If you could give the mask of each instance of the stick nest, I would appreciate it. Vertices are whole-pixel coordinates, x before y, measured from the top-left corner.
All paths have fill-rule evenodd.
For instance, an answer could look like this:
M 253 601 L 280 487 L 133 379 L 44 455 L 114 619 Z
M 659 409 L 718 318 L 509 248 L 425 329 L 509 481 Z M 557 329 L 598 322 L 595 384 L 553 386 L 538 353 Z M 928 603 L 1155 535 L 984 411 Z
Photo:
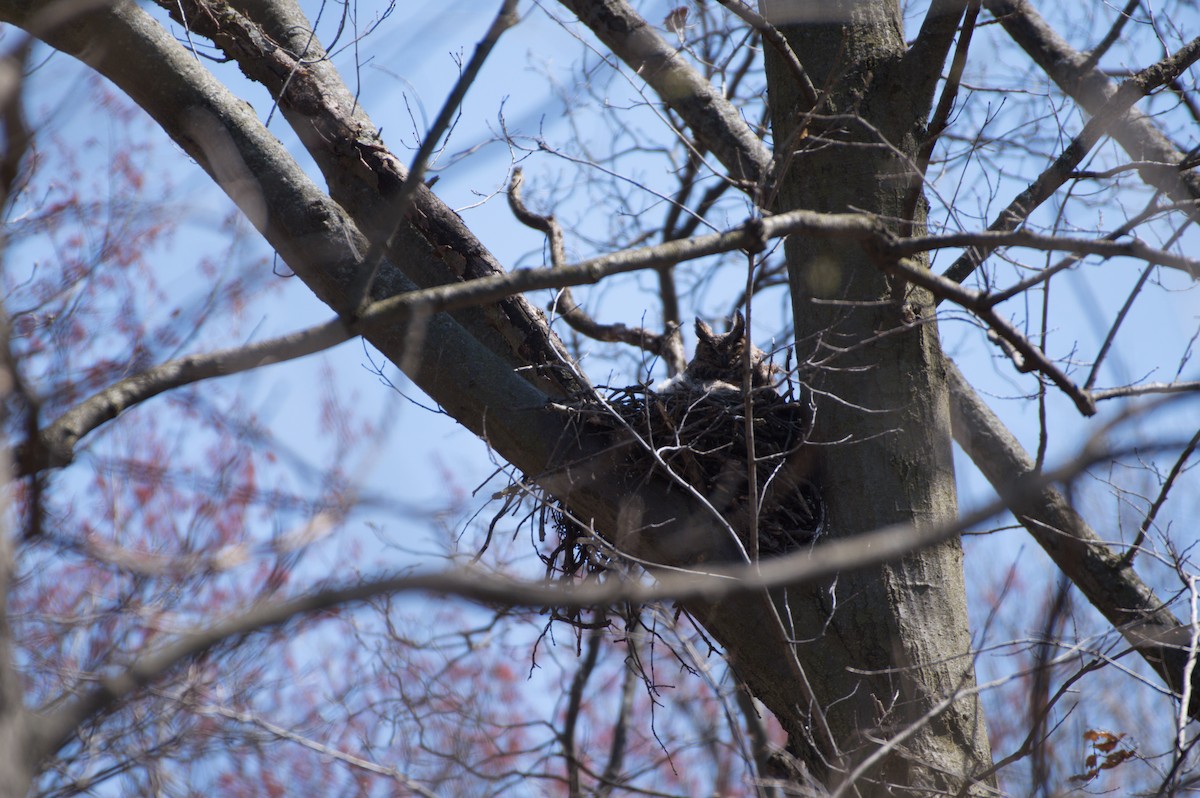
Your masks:
M 644 442 L 625 446 L 630 473 L 665 473 L 669 468 L 671 480 L 692 486 L 732 527 L 749 553 L 754 503 L 750 498 L 745 394 L 728 383 L 688 384 L 661 394 L 641 385 L 608 390 L 607 407 L 588 405 L 577 408 L 583 423 L 593 431 L 606 431 L 616 442 L 636 435 Z M 758 556 L 779 556 L 815 542 L 826 519 L 824 505 L 814 481 L 814 459 L 807 443 L 814 412 L 806 390 L 796 394 L 789 383 L 783 396 L 773 386 L 753 390 L 753 444 L 756 476 Z M 569 576 L 603 570 L 609 558 L 560 510 L 551 506 L 549 519 L 559 532 L 559 545 L 544 558 L 550 570 Z

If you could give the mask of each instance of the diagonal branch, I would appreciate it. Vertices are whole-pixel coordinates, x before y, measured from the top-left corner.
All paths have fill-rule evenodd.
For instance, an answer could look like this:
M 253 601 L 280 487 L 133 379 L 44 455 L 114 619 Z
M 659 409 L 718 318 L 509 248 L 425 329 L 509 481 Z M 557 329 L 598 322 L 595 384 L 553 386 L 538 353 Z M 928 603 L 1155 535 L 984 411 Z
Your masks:
M 661 100 L 684 120 L 702 146 L 713 154 L 729 172 L 730 178 L 744 190 L 752 190 L 767 177 L 772 157 L 770 151 L 746 123 L 737 109 L 727 100 L 644 20 L 625 0 L 559 0 L 567 8 L 656 92 Z
M 1095 402 L 1087 390 L 1081 388 L 1010 322 L 995 311 L 995 306 L 986 295 L 967 289 L 943 277 L 936 275 L 914 262 L 903 259 L 884 264 L 885 271 L 901 274 L 906 280 L 930 291 L 935 296 L 952 301 L 976 315 L 1005 344 L 1005 348 L 1019 371 L 1026 372 L 1035 370 L 1043 374 L 1070 398 L 1083 416 L 1093 416 L 1097 411 Z
M 438 144 L 449 129 L 467 92 L 478 76 L 487 58 L 504 32 L 517 23 L 517 0 L 504 0 L 502 6 L 456 83 L 433 124 L 425 135 L 400 188 L 388 201 L 388 216 L 394 220 L 391 232 L 375 240 L 359 278 L 351 289 L 349 312 L 355 313 L 370 301 L 371 289 L 388 250 L 393 247 L 397 233 L 424 177 L 429 160 Z
M 1088 114 L 1097 115 L 1118 90 L 1108 76 L 1092 65 L 1086 55 L 1077 51 L 1058 35 L 1026 0 L 984 0 L 984 4 L 1006 31 L 1065 93 L 1079 103 Z M 1200 176 L 1192 172 L 1182 173 L 1179 168 L 1186 158 L 1146 115 L 1131 109 L 1113 122 L 1111 135 L 1133 160 L 1145 163 L 1137 169 L 1143 180 L 1177 202 L 1195 204 L 1200 198 Z M 1194 218 L 1200 217 L 1200 208 L 1192 212 Z M 1195 46 L 1192 41 L 1180 53 Z M 1168 68 L 1161 61 L 1154 67 Z
M 1100 139 L 1110 132 L 1114 134 L 1132 119 L 1141 119 L 1132 109 L 1134 104 L 1155 89 L 1174 79 L 1200 57 L 1200 40 L 1194 40 L 1173 55 L 1160 61 L 1127 80 L 1100 104 L 1089 111 L 1094 115 L 1052 164 L 1005 208 L 988 229 L 998 232 L 1015 230 L 1068 180 L 1075 176 L 1075 170 Z M 961 283 L 985 260 L 992 249 L 975 246 L 967 249 L 943 274 L 949 279 Z M 1199 192 L 1184 194 L 1185 209 L 1195 218 L 1199 211 L 1195 203 L 1200 196 Z M 1146 164 L 1138 168 L 1161 170 L 1162 164 Z M 1177 161 L 1180 165 L 1189 162 L 1181 156 Z M 1171 184 L 1178 186 L 1178 177 Z
M 718 0 L 722 5 L 757 31 L 767 43 L 779 53 L 810 110 L 815 110 L 820 101 L 820 96 L 811 81 L 800 60 L 786 39 L 773 24 L 740 0 Z
M 947 77 L 937 105 L 928 124 L 926 133 L 917 153 L 915 170 L 905 199 L 901 216 L 904 221 L 903 235 L 910 235 L 931 159 L 937 143 L 949 124 L 949 120 L 957 97 L 980 7 L 980 0 L 971 0 L 967 4 L 966 15 Z M 935 17 L 935 8 L 930 8 L 925 27 L 934 27 L 940 20 L 944 25 L 946 17 Z M 921 46 L 925 41 L 925 30 L 916 42 Z M 928 55 L 921 52 L 921 60 L 927 59 Z M 910 57 L 916 53 L 910 52 Z
M 1016 439 L 974 391 L 952 362 L 947 361 L 954 438 L 1005 501 L 1014 515 L 1061 570 L 1155 670 L 1171 690 L 1180 694 L 1188 658 L 1189 632 L 1127 563 L 1115 554 L 1057 490 L 1047 487 L 1035 492 L 1013 491 L 1013 487 L 1037 473 L 1035 464 Z M 1194 700 L 1187 710 L 1194 719 L 1200 719 L 1200 701 Z M 1200 681 L 1193 675 L 1193 688 Z
M 399 291 L 400 276 L 420 287 L 504 273 L 503 267 L 466 226 L 461 218 L 418 180 L 411 180 L 403 163 L 388 150 L 379 131 L 333 65 L 296 1 L 290 0 L 240 0 L 234 5 L 210 0 L 158 0 L 165 11 L 197 33 L 209 38 L 251 78 L 267 89 L 321 171 L 333 200 L 348 214 L 368 241 L 390 240 L 387 264 L 373 282 L 373 300 Z M 585 389 L 564 370 L 529 369 L 530 362 L 559 362 L 567 353 L 546 326 L 542 314 L 522 296 L 511 296 L 498 303 L 460 311 L 453 317 L 477 341 L 544 392 L 560 398 Z M 413 191 L 410 205 L 399 227 L 392 201 L 400 191 Z M 330 306 L 340 310 L 354 306 L 351 289 L 345 289 Z M 152 68 L 139 81 L 152 83 L 161 76 Z M 363 264 L 353 274 L 360 289 Z M 127 78 L 117 83 L 132 95 Z M 502 14 L 495 27 L 500 27 L 508 19 Z
M 273 339 L 241 347 L 175 359 L 122 380 L 102 390 L 75 406 L 21 445 L 16 452 L 16 472 L 18 476 L 28 476 L 45 469 L 65 467 L 74 460 L 76 443 L 86 435 L 139 403 L 172 389 L 210 378 L 234 374 L 306 356 L 337 345 L 353 337 L 351 330 L 339 319 Z

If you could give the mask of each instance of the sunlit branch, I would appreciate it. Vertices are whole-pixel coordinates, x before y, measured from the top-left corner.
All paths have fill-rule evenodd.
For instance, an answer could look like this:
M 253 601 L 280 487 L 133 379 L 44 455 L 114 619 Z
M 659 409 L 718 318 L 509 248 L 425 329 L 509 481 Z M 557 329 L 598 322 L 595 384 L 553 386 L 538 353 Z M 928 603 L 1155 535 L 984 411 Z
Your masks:
M 896 242 L 889 248 L 894 255 L 909 256 L 921 251 L 984 245 L 993 249 L 1001 247 L 1018 247 L 1046 251 L 1068 251 L 1107 258 L 1127 257 L 1180 270 L 1194 279 L 1200 279 L 1200 261 L 1150 246 L 1141 240 L 1113 241 L 1102 238 L 1083 238 L 1039 234 L 1026 230 L 990 231 L 952 233 L 943 235 L 915 237 Z
M 900 239 L 888 232 L 876 218 L 863 214 L 825 214 L 801 210 L 755 220 L 730 231 L 609 254 L 555 269 L 526 269 L 397 295 L 370 305 L 360 315 L 360 321 L 367 326 L 406 316 L 418 310 L 436 312 L 491 302 L 514 293 L 595 283 L 611 275 L 655 268 L 722 253 L 760 247 L 763 241 L 788 235 L 804 234 L 818 237 L 857 240 L 877 250 L 884 258 L 898 258 L 938 249 L 964 247 L 982 243 L 994 247 L 1008 246 L 1050 251 L 1065 250 L 1106 257 L 1129 257 L 1175 268 L 1194 276 L 1200 275 L 1200 261 L 1154 248 L 1139 240 L 1121 242 L 1060 236 L 1046 236 L 1025 231 L 961 233 Z
M 732 179 L 744 188 L 751 189 L 760 184 L 768 172 L 772 157 L 770 151 L 746 124 L 737 109 L 727 100 L 644 20 L 625 0 L 559 0 L 568 8 L 608 47 L 656 92 L 662 100 L 684 120 L 699 142 L 715 156 L 729 172 Z
M 1061 570 L 1155 670 L 1171 690 L 1179 692 L 1186 662 L 1189 631 L 1130 567 L 1123 567 L 1122 558 L 1115 554 L 1058 491 L 1045 484 L 1041 490 L 1012 492 L 1013 486 L 1037 473 L 1034 463 L 1017 440 L 975 392 L 952 362 L 947 361 L 954 438 L 1006 502 L 1007 506 Z M 1186 710 L 1200 720 L 1200 700 Z
M 100 391 L 69 410 L 20 446 L 16 455 L 17 473 L 23 477 L 48 468 L 61 468 L 74 460 L 76 443 L 86 435 L 133 406 L 169 390 L 210 378 L 229 375 L 309 355 L 337 345 L 353 337 L 352 331 L 340 320 L 336 319 L 320 325 L 254 344 L 205 354 L 193 355 L 168 362 L 122 380 Z
M 1047 24 L 1032 5 L 1024 0 L 984 0 L 984 4 L 1014 41 L 1026 52 L 1065 93 L 1075 99 L 1088 113 L 1099 114 L 1107 101 L 1118 91 L 1108 76 L 1089 63 L 1087 56 L 1075 50 Z M 1187 159 L 1147 116 L 1131 108 L 1111 125 L 1111 135 L 1134 160 L 1154 164 L 1138 171 L 1142 179 L 1179 203 L 1200 200 L 1200 175 L 1180 172 L 1179 164 Z M 1195 40 L 1171 57 L 1149 68 L 1171 69 L 1170 63 L 1196 48 Z M 1200 218 L 1200 209 L 1192 211 L 1193 218 Z M 1188 54 L 1189 63 L 1195 57 Z
M 390 198 L 404 188 L 415 192 L 400 235 L 407 241 L 387 252 L 390 260 L 378 280 L 394 290 L 400 272 L 417 287 L 502 273 L 503 269 L 454 213 L 419 181 L 406 181 L 406 166 L 388 150 L 380 133 L 328 57 L 299 6 L 289 0 L 255 0 L 251 17 L 225 6 L 219 15 L 209 14 L 203 0 L 160 0 L 160 5 L 177 20 L 185 16 L 192 30 L 213 40 L 251 78 L 266 87 L 320 169 L 329 191 L 300 205 L 293 185 L 308 189 L 307 178 L 287 153 L 271 152 L 256 139 L 264 134 L 279 144 L 252 115 L 243 119 L 229 110 L 245 105 L 218 84 L 205 83 L 205 92 L 195 97 L 196 71 L 176 58 L 154 69 L 136 68 L 115 60 L 92 64 L 150 110 L 167 132 L 222 184 L 221 165 L 209 163 L 209 154 L 193 140 L 188 121 L 207 113 L 227 122 L 228 158 L 249 164 L 271 222 L 302 225 L 281 235 L 273 229 L 263 230 L 265 237 L 327 304 L 342 312 L 357 311 L 351 283 L 364 272 L 364 255 L 374 242 L 395 237 L 398 223 Z M 460 314 L 454 319 L 479 346 L 487 347 L 495 340 L 522 341 L 533 359 L 555 359 L 562 346 L 545 327 L 537 310 L 522 296 L 511 296 L 491 308 Z M 160 41 L 167 33 L 132 10 L 120 6 L 112 14 L 89 20 L 64 42 L 68 51 L 104 51 L 79 31 L 95 35 L 153 37 L 153 50 L 166 52 L 175 42 Z M 553 395 L 574 395 L 581 386 L 558 384 L 556 373 L 524 374 Z M 318 252 L 313 245 L 332 246 L 338 237 L 346 263 L 312 265 Z M 515 370 L 529 362 L 500 345 L 489 349 Z M 174 104 L 160 104 L 157 97 L 170 86 L 184 97 Z M 338 215 L 353 218 L 352 229 L 340 235 Z M 297 207 L 322 220 L 304 225 Z M 390 348 L 385 335 L 372 341 L 387 355 Z M 260 47 L 264 36 L 285 46 Z M 411 335 L 409 354 L 423 348 Z M 432 395 L 437 394 L 426 381 L 422 387 Z M 422 326 L 412 332 L 435 334 Z M 397 365 L 412 366 L 396 356 Z
M 857 240 L 880 249 L 889 265 L 940 297 L 947 297 L 975 313 L 1025 359 L 1018 368 L 1041 371 L 1073 399 L 1084 414 L 1095 413 L 1094 399 L 1157 391 L 1151 386 L 1103 391 L 1092 396 L 1081 389 L 995 310 L 996 297 L 972 291 L 893 256 L 912 254 L 922 250 L 968 246 L 982 240 L 993 246 L 1014 246 L 1050 250 L 1068 250 L 1111 257 L 1126 256 L 1177 268 L 1194 275 L 1200 273 L 1200 262 L 1150 247 L 1139 240 L 1123 242 L 1048 236 L 1021 231 L 1002 233 L 967 233 L 899 239 L 886 232 L 871 216 L 856 214 L 822 214 L 801 210 L 766 218 L 723 233 L 615 253 L 558 268 L 525 270 L 403 293 L 365 307 L 357 324 L 349 325 L 335 319 L 312 328 L 251 346 L 183 358 L 135 375 L 97 393 L 62 416 L 21 447 L 17 457 L 19 475 L 26 475 L 71 463 L 78 440 L 132 406 L 172 388 L 311 354 L 378 326 L 412 318 L 414 314 L 439 312 L 491 302 L 519 292 L 593 283 L 611 275 L 661 267 L 720 253 L 758 247 L 766 239 L 798 234 Z M 1166 390 L 1188 390 L 1170 385 Z
M 1200 392 L 1200 381 L 1182 381 L 1167 383 L 1157 382 L 1091 391 L 1092 398 L 1098 401 L 1119 398 L 1160 394 L 1167 394 Z
M 1200 38 L 1190 43 L 1175 54 L 1143 70 L 1123 83 L 1094 112 L 1093 116 L 1052 164 L 1007 206 L 989 227 L 989 231 L 1002 232 L 1015 230 L 1068 180 L 1077 176 L 1075 170 L 1100 139 L 1114 129 L 1127 122 L 1134 104 L 1154 89 L 1178 76 L 1200 56 Z M 984 261 L 993 248 L 972 245 L 943 273 L 948 279 L 962 283 Z M 1167 164 L 1157 163 L 1138 170 L 1144 175 L 1148 171 L 1156 174 Z M 1194 202 L 1200 194 L 1185 197 L 1194 204 L 1184 210 L 1195 217 Z

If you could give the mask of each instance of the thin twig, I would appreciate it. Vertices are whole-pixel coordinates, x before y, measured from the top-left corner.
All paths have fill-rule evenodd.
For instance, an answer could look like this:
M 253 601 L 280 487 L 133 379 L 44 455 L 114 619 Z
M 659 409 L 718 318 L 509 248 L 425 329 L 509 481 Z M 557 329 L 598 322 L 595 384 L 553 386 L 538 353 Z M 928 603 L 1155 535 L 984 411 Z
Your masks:
M 394 767 L 382 765 L 349 753 L 334 746 L 317 741 L 271 722 L 258 715 L 214 704 L 194 704 L 185 698 L 180 701 L 192 711 L 201 716 L 217 716 L 243 724 L 255 726 L 280 739 L 292 742 L 352 767 L 393 779 L 407 791 L 425 798 L 438 798 L 438 794 L 409 777 Z
M 474 53 L 442 107 L 438 116 L 424 138 L 399 192 L 390 200 L 389 217 L 393 219 L 391 231 L 386 238 L 373 242 L 359 277 L 348 293 L 352 302 L 351 311 L 361 309 L 369 300 L 371 290 L 380 269 L 407 212 L 411 201 L 423 179 L 429 159 L 457 113 L 466 93 L 477 77 L 484 63 L 502 34 L 517 23 L 517 0 L 504 0 L 501 8 L 485 35 L 477 44 Z
M 1121 32 L 1128 21 L 1132 18 L 1132 14 L 1140 4 L 1142 0 L 1128 0 L 1126 6 L 1118 15 L 1116 20 L 1100 43 L 1092 50 L 1088 54 L 1082 66 L 1083 70 L 1095 67 L 1106 52 L 1119 40 Z
M 16 453 L 17 475 L 28 476 L 44 469 L 64 467 L 74 460 L 76 443 L 84 436 L 131 407 L 166 391 L 209 378 L 234 374 L 301 357 L 329 348 L 350 339 L 355 333 L 337 318 L 328 322 L 269 340 L 241 347 L 185 357 L 165 363 L 124 379 L 102 390 L 75 406 L 22 444 Z
M 784 36 L 767 19 L 739 0 L 718 0 L 722 5 L 760 33 L 764 40 L 778 51 L 792 75 L 804 99 L 808 105 L 807 111 L 815 109 L 820 102 L 820 96 L 799 59 Z
M 664 336 L 639 327 L 631 328 L 623 324 L 603 324 L 595 320 L 578 305 L 569 286 L 563 285 L 552 305 L 573 329 L 595 340 L 606 342 L 618 342 L 637 347 L 656 355 L 663 355 L 666 348 Z M 524 179 L 522 168 L 516 167 L 513 172 L 508 192 L 509 207 L 518 220 L 527 226 L 545 233 L 549 242 L 552 269 L 560 269 L 566 265 L 564 237 L 561 227 L 553 215 L 540 215 L 530 211 L 523 201 L 522 190 Z
M 1143 70 L 1122 84 L 1050 166 L 1005 208 L 988 229 L 997 232 L 1012 231 L 1021 225 L 1033 211 L 1048 199 L 1073 175 L 1076 168 L 1095 145 L 1137 102 L 1154 89 L 1173 79 L 1200 57 L 1200 39 L 1194 39 L 1176 53 Z M 994 249 L 972 245 L 944 273 L 945 278 L 963 283 Z
M 1145 515 L 1135 539 L 1122 557 L 1121 562 L 1121 567 L 1131 567 L 1136 554 L 1145 541 L 1149 530 L 1167 498 L 1168 494 L 1185 465 L 1200 443 L 1200 431 L 1197 431 L 1177 459 L 1160 489 L 1158 495 Z

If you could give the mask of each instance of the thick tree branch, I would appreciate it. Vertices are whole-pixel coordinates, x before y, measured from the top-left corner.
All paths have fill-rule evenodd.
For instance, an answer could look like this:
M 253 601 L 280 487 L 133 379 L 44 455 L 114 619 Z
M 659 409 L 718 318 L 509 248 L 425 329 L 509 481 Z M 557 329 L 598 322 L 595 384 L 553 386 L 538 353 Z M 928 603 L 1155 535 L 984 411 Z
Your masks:
M 43 6 L 30 0 L 10 0 L 0 5 L 0 18 L 34 30 L 50 45 L 84 59 L 128 94 L 233 198 L 289 266 L 331 307 L 343 309 L 373 232 L 384 222 L 370 215 L 402 183 L 403 167 L 385 151 L 371 127 L 355 127 L 353 98 L 333 97 L 334 80 L 318 81 L 327 60 L 290 56 L 253 23 L 220 40 L 224 47 L 244 46 L 242 67 L 289 89 L 279 104 L 301 133 L 340 199 L 323 195 L 247 106 L 222 87 L 185 48 L 130 0 L 85 8 L 65 24 L 38 16 Z M 738 556 L 725 529 L 689 496 L 668 490 L 663 478 L 631 473 L 618 445 L 578 429 L 575 415 L 547 402 L 549 397 L 586 395 L 587 389 L 535 309 L 523 300 L 484 306 L 480 314 L 414 316 L 410 324 L 367 325 L 371 342 L 449 413 L 570 508 L 572 513 L 608 535 L 620 550 L 641 561 L 675 566 L 735 560 Z M 730 653 L 740 674 L 789 729 L 810 725 L 806 684 L 769 596 L 759 592 L 711 603 L 698 597 L 687 608 Z M 499 274 L 501 270 L 458 218 L 423 187 L 418 187 L 410 223 L 395 251 L 405 256 L 405 266 L 433 284 Z M 412 292 L 419 284 L 388 264 L 380 273 L 374 296 Z M 192 22 L 237 25 L 228 6 L 213 7 Z M 310 40 L 306 28 L 280 17 L 278 35 Z
M 361 273 L 368 240 L 339 204 L 318 189 L 246 104 L 229 94 L 173 36 L 132 2 L 124 0 L 82 11 L 66 23 L 41 16 L 42 4 L 16 0 L 0 5 L 0 18 L 34 30 L 50 45 L 83 59 L 127 93 L 226 191 L 293 271 L 331 308 L 345 307 L 354 278 Z M 563 419 L 542 411 L 547 397 L 531 383 L 555 390 L 577 382 L 568 370 L 527 366 L 559 362 L 541 321 L 541 333 L 509 342 L 494 331 L 487 346 L 447 315 L 416 318 L 409 325 L 372 326 L 367 334 L 372 343 L 395 363 L 406 365 L 408 375 L 449 413 L 478 435 L 484 436 L 526 473 L 541 473 L 553 459 L 564 429 Z M 390 264 L 381 274 L 378 289 L 384 295 L 414 290 L 417 286 Z M 454 248 L 432 252 L 413 243 L 413 261 L 457 262 Z M 515 351 L 520 344 L 525 347 L 523 360 Z M 473 237 L 461 244 L 471 251 Z
M 744 190 L 753 191 L 768 175 L 772 158 L 771 153 L 745 122 L 736 108 L 730 103 L 672 47 L 624 0 L 561 0 L 594 34 L 654 90 L 666 105 L 681 116 L 702 146 L 713 154 L 729 172 L 730 178 Z
M 980 8 L 980 0 L 970 0 L 966 5 L 966 15 L 948 74 L 941 95 L 927 126 L 924 139 L 920 144 L 917 155 L 915 173 L 912 178 L 904 203 L 902 217 L 906 223 L 901 235 L 911 235 L 918 204 L 923 195 L 924 183 L 932 156 L 938 141 L 948 126 L 950 117 L 953 110 Z M 935 15 L 939 4 L 935 4 L 928 13 L 925 24 L 934 40 L 941 40 L 935 33 L 948 26 L 950 37 L 957 28 L 958 14 L 943 13 L 939 16 Z M 927 60 L 930 56 L 925 50 L 926 32 L 924 28 L 909 56 L 918 55 L 918 62 Z
M 1049 487 L 1033 492 L 1012 489 L 1038 472 L 1032 459 L 975 392 L 952 362 L 946 361 L 950 385 L 954 437 L 1018 519 L 1060 569 L 1157 672 L 1171 690 L 1180 694 L 1189 652 L 1190 632 L 1119 555 L 1113 552 L 1058 491 Z M 1200 700 L 1186 710 L 1195 718 L 1200 720 Z
M 974 26 L 973 16 L 978 10 L 979 0 L 934 0 L 927 11 L 920 30 L 911 47 L 904 57 L 916 95 L 932 97 L 941 76 L 941 70 L 965 11 L 969 13 L 968 21 L 963 30 L 956 58 L 965 57 Z M 961 75 L 961 67 L 952 67 L 943 95 L 942 103 L 952 100 L 957 91 L 957 73 Z M 933 124 L 929 131 L 935 139 L 940 133 Z M 939 110 L 934 116 L 935 121 L 941 114 Z
M 411 180 L 403 163 L 390 153 L 375 125 L 340 76 L 299 7 L 293 0 L 243 0 L 231 6 L 202 0 L 161 0 L 160 5 L 193 31 L 211 39 L 252 78 L 268 90 L 322 172 L 333 199 L 346 211 L 369 241 L 389 240 L 388 263 L 373 284 L 372 300 L 403 290 L 395 277 L 401 274 L 420 288 L 504 273 L 504 269 L 458 217 L 419 180 Z M 543 315 L 523 297 L 511 296 L 498 303 L 461 310 L 454 317 L 472 337 L 544 392 L 556 397 L 573 395 L 584 389 L 564 369 L 528 369 L 530 363 L 558 362 L 568 355 L 545 324 Z M 412 191 L 411 204 L 400 227 L 392 201 L 401 191 Z M 339 304 L 330 303 L 336 310 L 359 307 L 351 301 L 352 291 L 344 291 Z M 361 284 L 363 265 L 354 276 Z
M 1078 176 L 1075 171 L 1084 158 L 1104 135 L 1139 118 L 1132 109 L 1134 104 L 1156 88 L 1173 79 L 1200 57 L 1200 40 L 1194 40 L 1178 52 L 1145 69 L 1126 81 L 1099 105 L 1091 110 L 1093 117 L 1049 167 L 1005 208 L 988 229 L 997 232 L 1015 230 L 1068 180 Z M 967 249 L 944 273 L 946 278 L 962 283 L 983 262 L 992 250 L 985 247 L 974 246 Z M 1184 193 L 1184 210 L 1195 219 L 1200 210 L 1195 205 L 1200 194 Z M 1142 163 L 1138 169 L 1161 169 L 1161 164 Z M 1180 168 L 1186 162 L 1180 157 Z
M 1090 114 L 1097 115 L 1118 90 L 1108 76 L 1089 63 L 1088 56 L 1075 50 L 1050 27 L 1027 0 L 984 0 L 984 4 L 1007 32 L 1066 94 L 1074 99 Z M 1187 158 L 1158 129 L 1148 117 L 1132 109 L 1113 122 L 1110 133 L 1133 160 L 1146 163 L 1138 171 L 1143 180 L 1179 203 L 1196 203 L 1200 198 L 1200 176 L 1192 172 L 1182 173 L 1179 167 Z M 1169 69 L 1164 61 L 1151 68 Z M 1200 218 L 1200 208 L 1191 213 L 1193 218 Z M 1197 43 L 1191 42 L 1178 55 L 1191 48 Z

